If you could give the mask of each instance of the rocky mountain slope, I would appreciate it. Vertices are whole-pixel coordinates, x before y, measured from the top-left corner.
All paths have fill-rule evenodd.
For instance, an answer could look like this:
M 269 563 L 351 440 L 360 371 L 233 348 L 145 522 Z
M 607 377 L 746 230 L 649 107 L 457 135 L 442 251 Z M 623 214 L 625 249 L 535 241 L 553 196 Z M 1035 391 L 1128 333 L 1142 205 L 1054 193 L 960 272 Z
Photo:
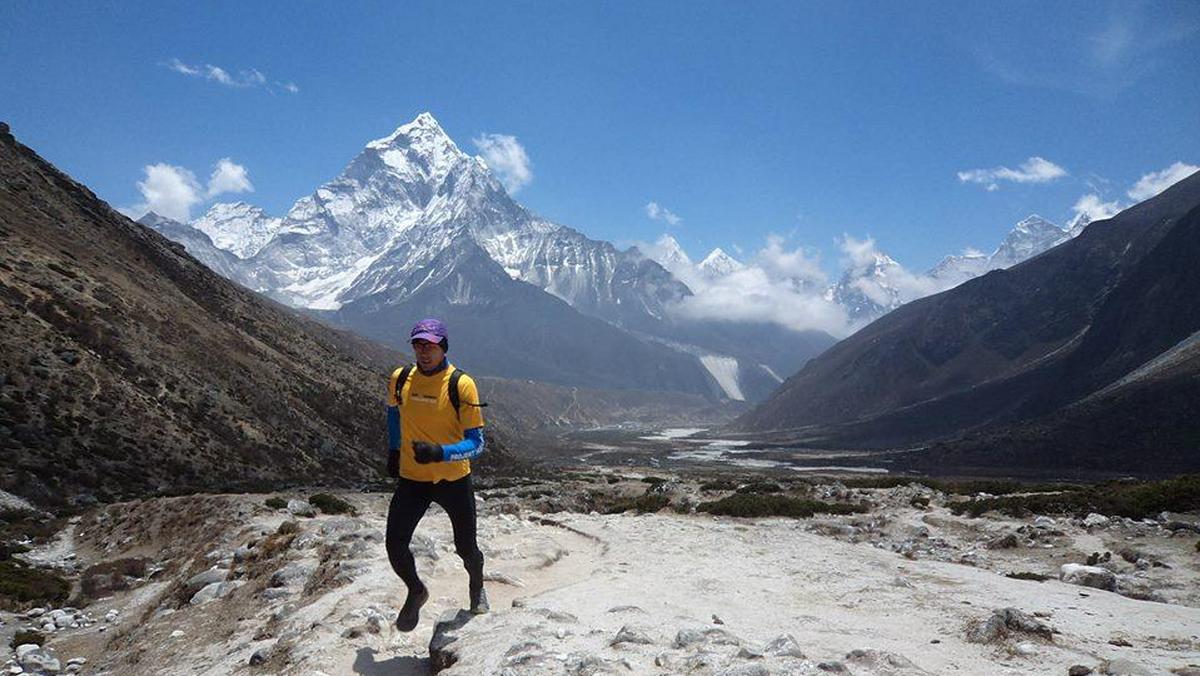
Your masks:
M 3 318 L 0 388 L 0 442 L 6 460 L 0 468 L 0 488 L 49 504 L 85 494 L 104 500 L 149 493 L 316 482 L 351 485 L 381 477 L 382 407 L 387 374 L 403 357 L 354 335 L 334 330 L 226 280 L 184 252 L 183 247 L 127 219 L 15 140 L 4 125 L 0 130 L 0 290 Z
M 746 355 L 721 333 L 719 322 L 676 321 L 669 311 L 672 304 L 692 293 L 688 287 L 635 248 L 623 251 L 535 215 L 510 197 L 482 160 L 462 152 L 428 112 L 385 137 L 368 143 L 339 176 L 298 201 L 282 219 L 272 219 L 251 204 L 219 204 L 190 225 L 209 238 L 178 235 L 184 224 L 167 224 L 147 215 L 141 221 L 184 243 L 192 254 L 238 282 L 296 307 L 327 312 L 330 320 L 403 348 L 404 337 L 380 327 L 391 322 L 410 323 L 422 313 L 454 311 L 468 317 L 488 345 L 477 345 L 476 369 L 482 373 L 551 380 L 561 384 L 683 391 L 716 398 L 761 399 L 780 381 L 772 373 L 786 375 L 834 341 L 824 333 L 790 331 L 763 325 L 783 351 Z M 515 344 L 501 344 L 497 336 L 529 335 L 552 363 L 573 366 L 571 372 L 537 367 Z M 631 348 L 642 364 L 663 362 L 663 369 L 647 371 L 610 358 Z M 522 310 L 510 315 L 493 311 L 500 306 Z M 555 317 L 555 325 L 530 319 L 538 316 Z
M 743 431 L 788 430 L 784 435 L 820 444 L 883 447 L 973 436 L 972 464 L 1005 464 L 1017 455 L 1034 466 L 1063 466 L 1082 461 L 1089 467 L 1180 471 L 1200 467 L 1200 428 L 1194 404 L 1199 385 L 1194 335 L 1200 328 L 1200 278 L 1195 273 L 1196 242 L 1200 240 L 1200 175 L 1192 175 L 1156 197 L 1087 228 L 1080 236 L 1010 269 L 991 272 L 947 292 L 905 305 L 845 340 L 790 378 L 769 401 L 736 422 Z

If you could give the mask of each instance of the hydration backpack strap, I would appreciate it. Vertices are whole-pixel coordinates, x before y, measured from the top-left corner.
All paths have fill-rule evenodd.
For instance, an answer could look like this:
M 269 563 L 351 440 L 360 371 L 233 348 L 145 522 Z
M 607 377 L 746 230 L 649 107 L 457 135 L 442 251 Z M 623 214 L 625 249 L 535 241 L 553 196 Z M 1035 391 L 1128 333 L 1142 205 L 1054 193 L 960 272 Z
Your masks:
M 456 416 L 459 416 L 461 401 L 459 386 L 459 382 L 464 372 L 456 368 L 451 374 L 448 385 L 448 394 L 450 402 L 455 410 Z
M 408 381 L 414 368 L 414 364 L 409 364 L 403 367 L 395 383 L 395 399 L 400 406 L 404 403 L 402 397 L 403 388 Z

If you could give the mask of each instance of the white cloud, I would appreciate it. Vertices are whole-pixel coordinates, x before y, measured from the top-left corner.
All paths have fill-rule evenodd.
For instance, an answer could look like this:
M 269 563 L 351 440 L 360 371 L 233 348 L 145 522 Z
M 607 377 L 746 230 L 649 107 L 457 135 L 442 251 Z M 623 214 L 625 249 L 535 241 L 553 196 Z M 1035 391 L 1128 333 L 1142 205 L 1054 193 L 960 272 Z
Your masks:
M 1096 194 L 1087 194 L 1080 197 L 1072 208 L 1076 215 L 1086 215 L 1089 221 L 1095 221 L 1110 218 L 1123 209 L 1117 200 L 1105 202 Z
M 294 94 L 299 92 L 299 88 L 293 83 L 280 83 L 276 82 L 274 86 L 268 86 L 269 81 L 266 75 L 254 68 L 241 70 L 235 75 L 223 68 L 212 64 L 188 64 L 175 57 L 161 64 L 174 72 L 187 76 L 199 78 L 234 88 L 254 88 L 261 87 L 270 90 L 279 90 Z
M 490 169 L 495 173 L 510 194 L 515 193 L 533 181 L 531 162 L 525 150 L 514 136 L 499 134 L 483 134 L 472 140 Z
M 664 221 L 670 225 L 674 226 L 682 222 L 682 219 L 668 209 L 659 205 L 656 201 L 651 201 L 645 205 L 644 209 L 648 217 L 654 220 L 659 220 Z
M 668 257 L 671 273 L 695 292 L 671 308 L 673 315 L 687 319 L 770 322 L 795 330 L 823 330 L 835 335 L 846 335 L 847 319 L 844 309 L 824 297 L 824 291 L 827 281 L 816 255 L 802 248 L 788 249 L 780 236 L 770 235 L 766 244 L 745 267 L 718 278 L 706 277 L 692 261 Z M 672 237 L 665 235 L 653 244 L 637 243 L 638 248 L 657 260 L 678 247 Z
M 1137 202 L 1143 201 L 1159 194 L 1172 185 L 1200 170 L 1200 166 L 1193 165 L 1180 162 L 1176 162 L 1163 170 L 1143 175 L 1127 193 L 1130 198 Z
M 202 200 L 202 189 L 194 174 L 185 168 L 162 163 L 144 166 L 145 179 L 137 183 L 137 187 L 143 198 L 141 203 L 130 208 L 126 213 L 135 213 L 139 217 L 149 211 L 185 223 L 190 219 L 190 209 Z
M 211 198 L 222 193 L 232 193 L 253 192 L 254 188 L 248 177 L 248 172 L 244 166 L 236 164 L 229 158 L 222 158 L 217 164 L 210 176 L 207 189 L 207 197 Z
M 870 237 L 860 240 L 847 234 L 842 237 L 840 247 L 844 255 L 843 263 L 853 280 L 852 285 L 870 299 L 881 306 L 890 307 L 895 300 L 902 304 L 945 290 L 957 282 L 939 279 L 929 275 L 913 273 L 878 249 L 875 241 Z M 880 277 L 869 273 L 871 266 L 884 269 L 887 275 Z
M 1069 173 L 1062 167 L 1041 157 L 1034 156 L 1027 159 L 1017 170 L 1002 166 L 989 169 L 976 169 L 958 172 L 957 176 L 960 182 L 968 182 L 986 185 L 987 191 L 993 191 L 999 189 L 999 182 L 1004 181 L 1019 183 L 1046 183 L 1065 176 Z
M 183 223 L 190 222 L 192 208 L 199 204 L 220 194 L 250 192 L 254 190 L 245 167 L 234 162 L 229 158 L 222 158 L 215 166 L 210 176 L 207 187 L 201 185 L 193 172 L 183 167 L 162 163 L 148 165 L 143 168 L 145 179 L 136 183 L 143 201 L 130 207 L 119 208 L 121 212 L 136 220 L 150 211 Z

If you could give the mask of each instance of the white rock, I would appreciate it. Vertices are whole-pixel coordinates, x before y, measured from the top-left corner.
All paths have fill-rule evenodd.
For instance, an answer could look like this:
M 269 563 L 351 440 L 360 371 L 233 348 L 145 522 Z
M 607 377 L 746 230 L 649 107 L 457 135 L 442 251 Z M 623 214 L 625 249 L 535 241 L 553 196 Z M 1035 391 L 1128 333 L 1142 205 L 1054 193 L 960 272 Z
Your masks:
M 1078 564 L 1063 564 L 1060 571 L 1060 580 L 1068 583 L 1110 591 L 1115 591 L 1117 582 L 1116 575 L 1110 571 L 1103 568 Z
M 30 619 L 39 617 L 46 612 L 46 609 L 40 607 L 36 607 L 31 609 L 25 613 L 25 617 Z
M 19 659 L 21 666 L 28 671 L 54 674 L 61 670 L 61 665 L 58 659 L 52 656 L 40 647 L 34 646 L 34 650 L 27 650 Z
M 1016 647 L 1016 652 L 1021 655 L 1026 656 L 1032 656 L 1037 654 L 1037 644 L 1030 642 L 1021 642 Z
M 185 632 L 177 629 L 171 632 L 170 638 L 179 638 L 185 636 Z
M 225 596 L 242 585 L 242 581 L 230 581 L 226 582 L 215 582 L 207 585 L 193 595 L 190 601 L 190 605 L 199 605 Z
M 36 644 L 19 644 L 15 650 L 18 661 L 22 661 L 25 656 L 41 648 Z
M 111 623 L 117 619 L 119 615 L 119 611 L 115 609 L 110 609 L 106 614 L 104 618 L 106 622 Z
M 288 499 L 287 508 L 290 513 L 297 516 L 308 517 L 315 517 L 316 513 L 314 508 L 308 501 L 296 499 Z
M 1107 526 L 1110 522 L 1110 519 L 1103 515 L 1094 512 L 1088 514 L 1083 521 L 1083 525 L 1088 528 Z

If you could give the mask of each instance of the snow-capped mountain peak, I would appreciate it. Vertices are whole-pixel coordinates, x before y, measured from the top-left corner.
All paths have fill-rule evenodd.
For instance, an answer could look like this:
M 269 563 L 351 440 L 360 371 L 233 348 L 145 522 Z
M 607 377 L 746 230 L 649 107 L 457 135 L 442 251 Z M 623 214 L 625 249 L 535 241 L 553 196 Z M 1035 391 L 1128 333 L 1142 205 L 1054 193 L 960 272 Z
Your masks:
M 219 203 L 212 206 L 204 215 L 190 223 L 192 227 L 206 234 L 217 248 L 227 251 L 242 259 L 250 258 L 256 254 L 272 239 L 281 226 L 281 219 L 268 216 L 261 208 L 241 201 L 230 203 Z
M 388 136 L 368 142 L 363 153 L 374 153 L 384 165 L 407 177 L 423 179 L 444 178 L 456 164 L 466 161 L 479 165 L 472 157 L 461 151 L 432 115 L 424 111 L 412 121 L 401 126 Z
M 1018 223 L 1006 237 L 997 250 L 992 255 L 993 267 L 1007 267 L 1014 265 L 1048 249 L 1067 238 L 1067 233 L 1057 225 L 1033 213 Z
M 705 275 L 711 278 L 722 277 L 731 273 L 745 268 L 745 265 L 730 256 L 719 247 L 712 250 L 698 266 Z

